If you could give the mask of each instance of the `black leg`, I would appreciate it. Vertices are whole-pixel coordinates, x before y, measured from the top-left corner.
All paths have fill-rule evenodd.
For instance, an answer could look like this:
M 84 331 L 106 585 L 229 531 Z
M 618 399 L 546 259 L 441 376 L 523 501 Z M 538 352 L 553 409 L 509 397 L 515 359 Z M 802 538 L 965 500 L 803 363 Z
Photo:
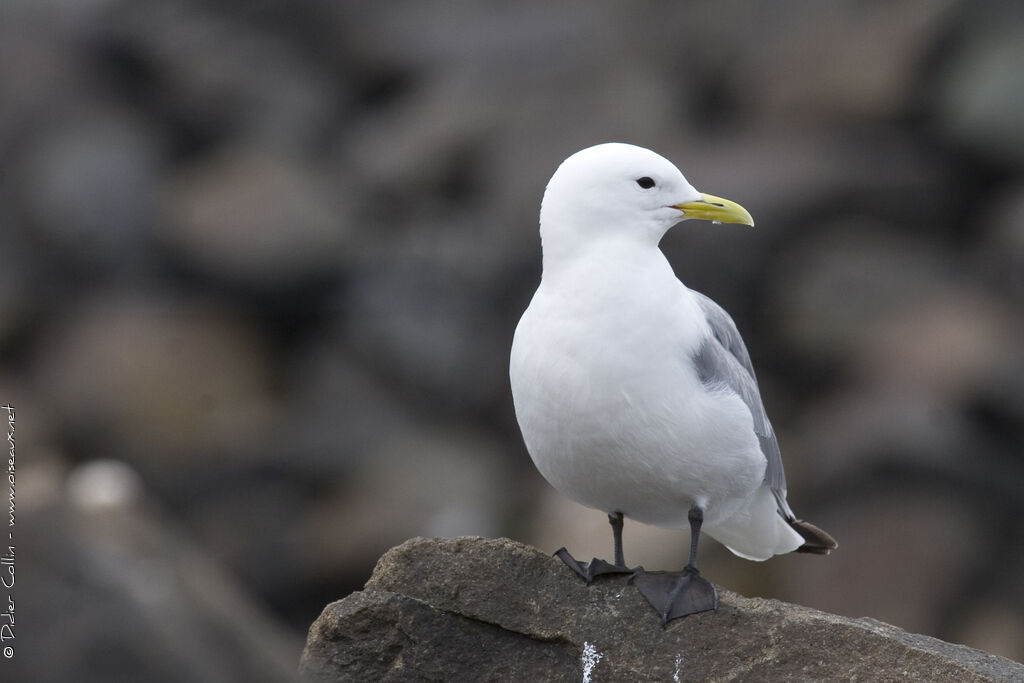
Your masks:
M 573 557 L 564 547 L 555 552 L 555 556 L 559 557 L 567 566 L 579 575 L 589 584 L 598 576 L 606 574 L 632 574 L 643 569 L 641 568 L 633 569 L 626 566 L 624 561 L 622 539 L 623 522 L 624 516 L 622 511 L 608 514 L 609 522 L 613 530 L 614 558 L 615 563 L 611 564 L 604 560 L 594 558 L 586 564 L 582 564 Z
M 696 559 L 701 527 L 703 522 L 703 510 L 695 505 L 689 511 L 688 518 L 691 531 L 691 540 L 690 551 L 687 566 L 680 572 L 649 572 L 639 571 L 630 579 L 659 614 L 664 628 L 670 620 L 692 614 L 717 609 L 717 592 L 712 584 L 701 576 L 696 566 Z
M 614 562 L 616 566 L 625 567 L 622 541 L 623 521 L 623 513 L 616 512 L 608 515 L 610 524 L 613 531 L 614 557 Z
M 703 522 L 703 511 L 699 506 L 694 506 L 689 510 L 688 517 L 691 533 L 691 541 L 690 552 L 687 567 L 697 573 L 696 564 L 696 559 L 700 532 Z

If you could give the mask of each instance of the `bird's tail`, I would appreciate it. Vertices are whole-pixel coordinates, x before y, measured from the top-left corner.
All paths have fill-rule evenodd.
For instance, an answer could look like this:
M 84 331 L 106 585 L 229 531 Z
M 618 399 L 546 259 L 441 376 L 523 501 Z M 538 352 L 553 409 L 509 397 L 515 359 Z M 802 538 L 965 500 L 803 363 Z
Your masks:
M 764 485 L 757 490 L 738 511 L 728 518 L 714 523 L 705 523 L 704 530 L 735 554 L 746 559 L 761 561 L 768 559 L 774 555 L 792 552 L 806 542 L 798 530 L 791 527 L 781 515 L 777 514 L 776 503 L 768 486 Z

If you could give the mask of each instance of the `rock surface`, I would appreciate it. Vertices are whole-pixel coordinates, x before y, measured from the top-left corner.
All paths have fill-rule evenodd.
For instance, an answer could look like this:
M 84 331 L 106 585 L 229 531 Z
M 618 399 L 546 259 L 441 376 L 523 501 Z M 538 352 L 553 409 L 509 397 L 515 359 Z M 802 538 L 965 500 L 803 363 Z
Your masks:
M 905 631 L 869 618 L 850 619 L 774 600 L 747 598 L 720 588 L 720 608 L 716 611 L 673 621 L 663 630 L 655 613 L 624 577 L 604 577 L 587 587 L 557 560 L 534 548 L 506 539 L 490 540 L 467 537 L 455 539 L 413 539 L 385 553 L 364 589 L 328 606 L 311 627 L 299 670 L 308 681 L 502 680 L 545 681 L 833 680 L 1024 681 L 1024 666 L 998 656 Z

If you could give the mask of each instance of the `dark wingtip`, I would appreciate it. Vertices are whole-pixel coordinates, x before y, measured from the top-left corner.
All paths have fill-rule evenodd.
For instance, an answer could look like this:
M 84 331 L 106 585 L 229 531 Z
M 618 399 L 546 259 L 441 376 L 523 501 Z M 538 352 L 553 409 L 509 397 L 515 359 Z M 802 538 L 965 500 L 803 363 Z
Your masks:
M 828 533 L 809 523 L 799 520 L 794 519 L 787 520 L 789 524 L 804 540 L 804 544 L 795 550 L 798 552 L 822 555 L 826 555 L 838 547 L 837 542 Z

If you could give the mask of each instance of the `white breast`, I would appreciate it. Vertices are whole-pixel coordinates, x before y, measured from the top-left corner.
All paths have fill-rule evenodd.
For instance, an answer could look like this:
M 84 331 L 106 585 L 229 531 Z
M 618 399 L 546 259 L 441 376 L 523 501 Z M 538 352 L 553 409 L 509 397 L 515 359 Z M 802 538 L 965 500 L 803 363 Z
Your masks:
M 593 253 L 557 273 L 544 272 L 546 277 L 520 322 L 513 342 L 510 376 L 517 417 L 530 455 L 545 478 L 565 495 L 585 505 L 607 512 L 620 511 L 639 521 L 669 527 L 687 526 L 687 511 L 694 503 L 704 506 L 709 525 L 735 511 L 725 501 L 742 501 L 762 482 L 765 465 L 746 406 L 739 398 L 712 400 L 689 361 L 710 332 L 698 306 L 657 249 L 628 254 L 618 250 L 606 260 Z

